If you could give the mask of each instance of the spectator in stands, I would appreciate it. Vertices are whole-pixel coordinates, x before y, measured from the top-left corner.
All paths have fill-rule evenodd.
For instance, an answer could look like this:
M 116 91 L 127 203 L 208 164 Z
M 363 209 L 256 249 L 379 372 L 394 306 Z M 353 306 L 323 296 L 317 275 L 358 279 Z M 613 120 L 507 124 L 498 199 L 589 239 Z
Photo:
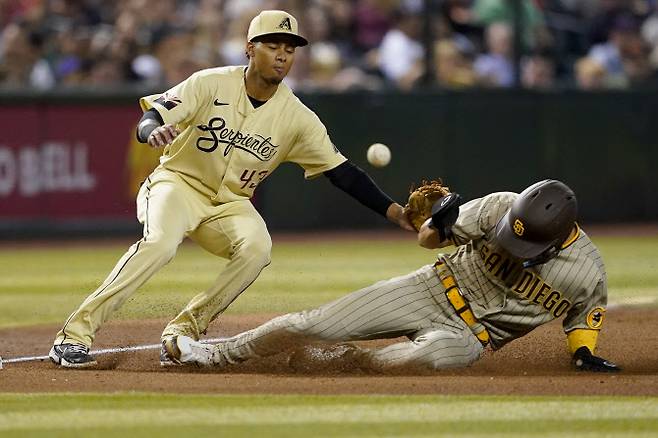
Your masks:
M 522 60 L 521 79 L 522 86 L 527 89 L 544 90 L 549 90 L 555 86 L 555 64 L 551 56 L 541 53 L 537 53 L 526 57 Z
M 106 85 L 105 81 L 164 87 L 191 69 L 219 65 L 236 65 L 244 62 L 243 36 L 251 17 L 263 9 L 285 9 L 305 18 L 306 34 L 316 33 L 317 47 L 299 59 L 286 81 L 304 88 L 342 90 L 357 87 L 370 89 L 382 87 L 382 79 L 373 79 L 373 74 L 386 79 L 385 86 L 407 90 L 415 86 L 425 70 L 424 46 L 420 40 L 423 19 L 422 0 L 123 0 L 115 2 L 94 0 L 0 0 L 0 86 L 49 89 L 58 86 Z M 526 86 L 543 88 L 545 83 L 576 84 L 580 82 L 573 62 L 588 54 L 606 69 L 606 74 L 599 74 L 596 68 L 582 68 L 596 77 L 603 76 L 606 87 L 632 87 L 655 86 L 658 63 L 658 23 L 657 0 L 521 0 L 524 27 L 523 40 L 526 53 L 535 53 L 549 48 L 556 53 L 554 59 L 531 57 L 522 64 L 522 80 Z M 438 58 L 445 58 L 445 66 L 437 64 L 435 76 L 441 87 L 467 86 L 470 60 L 460 45 L 465 36 L 476 48 L 474 58 L 485 49 L 491 52 L 477 58 L 478 83 L 498 87 L 508 87 L 512 81 L 510 25 L 514 22 L 509 0 L 441 0 L 432 20 L 435 38 L 440 41 Z M 184 39 L 188 48 L 181 54 L 180 42 Z M 170 57 L 162 50 L 166 47 L 175 49 Z M 547 32 L 545 22 L 550 26 L 551 39 Z M 503 47 L 492 50 L 492 43 Z M 489 41 L 494 35 L 498 42 Z
M 623 55 L 624 70 L 629 88 L 655 88 L 658 83 L 657 71 L 651 63 L 650 55 L 651 51 L 649 44 L 640 37 L 631 40 L 624 50 Z
M 485 31 L 486 45 L 488 49 L 487 53 L 479 55 L 475 60 L 474 69 L 476 74 L 477 80 L 480 85 L 492 87 L 511 87 L 514 83 L 514 70 L 512 61 L 513 39 L 512 31 L 509 25 L 503 22 L 498 22 L 489 25 Z
M 391 29 L 394 26 L 395 2 L 388 0 L 357 0 L 354 10 L 354 44 L 359 54 L 363 54 L 380 46 L 385 36 Z
M 607 86 L 607 73 L 605 68 L 596 60 L 590 57 L 585 57 L 578 60 L 575 65 L 575 77 L 578 88 L 587 91 L 593 91 L 605 89 Z
M 618 81 L 623 82 L 624 74 L 624 67 L 622 59 L 621 49 L 632 36 L 634 32 L 634 25 L 631 17 L 619 17 L 610 30 L 607 41 L 594 45 L 590 50 L 588 56 L 596 61 L 604 67 L 609 76 L 617 79 Z
M 357 53 L 356 32 L 357 26 L 355 23 L 355 3 L 351 0 L 321 0 L 317 2 L 324 6 L 325 11 L 329 25 L 330 36 L 329 39 L 339 48 L 343 61 L 351 64 L 361 62 L 361 53 Z M 379 45 L 383 36 L 383 32 L 380 38 L 370 49 L 375 48 Z
M 207 56 L 214 59 L 216 63 L 219 63 L 219 49 L 223 36 L 223 29 L 225 21 L 222 5 L 222 0 L 200 0 L 197 11 L 193 11 L 191 19 L 192 23 L 190 27 L 195 28 L 195 46 L 207 54 Z
M 544 19 L 540 10 L 537 6 L 536 2 L 532 0 L 521 0 L 521 13 L 523 29 L 523 44 L 526 50 L 538 50 L 544 48 L 548 43 L 549 38 L 544 25 Z M 484 26 L 489 27 L 494 24 L 504 23 L 511 28 L 514 22 L 514 9 L 511 2 L 507 0 L 474 0 L 473 9 L 473 18 L 474 22 Z
M 368 73 L 356 66 L 344 66 L 341 59 L 340 53 L 336 46 L 323 43 L 315 43 L 311 45 L 309 52 L 310 56 L 308 63 L 308 73 L 305 79 L 298 82 L 299 89 L 306 91 L 331 91 L 342 92 L 350 90 L 375 90 L 383 88 L 384 84 L 380 77 Z
M 651 80 L 653 73 L 649 60 L 650 49 L 648 45 L 643 39 L 640 30 L 640 22 L 634 15 L 626 13 L 616 16 L 609 33 L 609 38 L 607 42 L 594 45 L 589 52 L 588 56 L 595 60 L 606 69 L 608 79 L 608 85 L 612 87 L 623 88 L 636 85 L 641 85 Z
M 473 53 L 470 46 L 459 45 L 457 41 L 451 38 L 438 40 L 435 44 L 434 49 L 434 54 L 435 66 L 434 70 L 437 84 L 442 87 L 455 89 L 471 87 L 476 84 L 476 80 L 475 73 L 473 69 Z
M 219 49 L 219 54 L 224 65 L 239 65 L 245 62 L 244 33 L 247 28 L 252 17 L 258 13 L 258 9 L 248 9 L 244 8 L 239 12 L 234 12 L 234 14 L 239 14 L 232 17 L 226 24 L 225 34 Z
M 588 25 L 586 30 L 590 46 L 603 43 L 609 40 L 611 31 L 616 25 L 620 16 L 632 17 L 640 21 L 644 19 L 650 10 L 650 8 L 656 8 L 648 3 L 655 0 L 598 0 L 596 8 L 594 12 L 588 19 Z
M 654 68 L 658 68 L 658 7 L 656 7 L 653 12 L 642 25 L 641 32 L 644 39 L 649 45 L 651 51 L 650 58 L 651 63 Z
M 68 26 L 56 35 L 55 42 L 58 49 L 57 53 L 51 53 L 50 56 L 57 82 L 68 85 L 74 85 L 81 84 L 84 80 L 84 71 L 86 56 L 90 42 L 90 34 L 86 31 L 81 32 Z
M 422 21 L 420 15 L 416 12 L 400 9 L 396 12 L 395 21 L 395 26 L 386 33 L 378 50 L 378 64 L 385 78 L 397 87 L 403 90 L 408 90 L 412 88 L 424 73 L 424 48 L 420 41 L 422 29 Z
M 474 14 L 472 6 L 472 0 L 445 0 L 440 3 L 440 16 L 452 32 L 463 35 L 473 41 L 480 43 L 483 39 L 483 32 L 484 26 L 480 23 L 478 23 Z
M 209 58 L 210 54 L 198 47 L 194 45 L 195 37 L 193 31 L 183 30 L 174 31 L 162 37 L 155 47 L 154 53 L 160 63 L 162 70 L 162 76 L 164 84 L 169 85 L 180 83 L 196 71 L 213 66 L 213 59 Z
M 121 69 L 119 64 L 109 59 L 102 59 L 92 65 L 86 83 L 93 86 L 102 86 L 117 87 L 121 86 L 124 81 L 123 71 Z
M 0 59 L 0 80 L 7 85 L 14 86 L 33 87 L 39 89 L 46 89 L 55 86 L 55 77 L 49 64 L 43 56 L 43 50 L 44 40 L 41 34 L 28 30 L 26 26 L 14 22 L 5 27 L 1 34 Z

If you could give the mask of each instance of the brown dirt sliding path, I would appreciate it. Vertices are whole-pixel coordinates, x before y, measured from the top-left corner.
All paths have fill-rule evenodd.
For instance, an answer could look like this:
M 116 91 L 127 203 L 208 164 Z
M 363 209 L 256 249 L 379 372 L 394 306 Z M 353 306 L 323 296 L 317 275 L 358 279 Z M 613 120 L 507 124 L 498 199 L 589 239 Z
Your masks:
M 581 373 L 571 369 L 560 322 L 555 322 L 542 327 L 496 352 L 487 351 L 482 359 L 470 368 L 435 372 L 409 370 L 387 374 L 363 371 L 342 362 L 328 363 L 309 362 L 293 368 L 288 365 L 287 355 L 281 354 L 268 359 L 253 360 L 224 370 L 205 370 L 194 368 L 161 369 L 156 350 L 99 356 L 99 368 L 84 370 L 58 370 L 48 361 L 7 364 L 0 372 L 0 392 L 24 393 L 41 392 L 99 392 L 140 391 L 173 393 L 288 394 L 487 394 L 510 395 L 607 395 L 658 396 L 658 308 L 616 308 L 608 311 L 605 329 L 600 338 L 598 354 L 617 362 L 625 370 L 615 375 Z M 98 337 L 95 348 L 156 344 L 165 321 L 117 321 L 107 325 Z M 53 336 L 59 326 L 0 329 L 0 353 L 5 358 L 46 354 Z M 230 335 L 254 326 L 273 315 L 239 316 L 227 315 L 214 324 L 208 336 L 215 337 Z

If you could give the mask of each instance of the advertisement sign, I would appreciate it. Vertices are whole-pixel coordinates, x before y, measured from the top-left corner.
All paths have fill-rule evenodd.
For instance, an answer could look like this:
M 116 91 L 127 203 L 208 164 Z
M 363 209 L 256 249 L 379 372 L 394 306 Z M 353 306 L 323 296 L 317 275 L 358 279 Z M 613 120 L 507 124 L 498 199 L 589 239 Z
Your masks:
M 135 218 L 135 197 L 139 184 L 156 165 L 159 152 L 136 142 L 134 128 L 142 113 L 136 103 L 132 105 L 110 105 L 96 106 L 80 104 L 57 105 L 39 104 L 0 107 L 0 123 L 3 134 L 0 140 L 0 220 L 41 219 L 83 219 Z

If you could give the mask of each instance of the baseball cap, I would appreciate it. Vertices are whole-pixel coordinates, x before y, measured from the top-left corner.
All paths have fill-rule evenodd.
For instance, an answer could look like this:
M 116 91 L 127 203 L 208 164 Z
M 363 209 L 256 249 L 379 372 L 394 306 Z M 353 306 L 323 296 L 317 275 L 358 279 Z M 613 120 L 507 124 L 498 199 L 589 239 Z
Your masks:
M 531 259 L 540 255 L 552 247 L 558 248 L 567 238 L 573 229 L 577 216 L 577 202 L 574 192 L 565 184 L 559 181 L 547 179 L 536 183 L 525 189 L 516 199 L 507 213 L 501 218 L 496 227 L 496 238 L 502 247 L 511 254 L 521 259 Z
M 309 43 L 305 38 L 299 35 L 297 20 L 290 14 L 284 11 L 278 10 L 265 10 L 252 19 L 248 31 L 247 40 L 251 42 L 255 39 L 262 36 L 276 34 L 282 34 L 291 35 L 294 39 L 297 46 L 304 46 Z

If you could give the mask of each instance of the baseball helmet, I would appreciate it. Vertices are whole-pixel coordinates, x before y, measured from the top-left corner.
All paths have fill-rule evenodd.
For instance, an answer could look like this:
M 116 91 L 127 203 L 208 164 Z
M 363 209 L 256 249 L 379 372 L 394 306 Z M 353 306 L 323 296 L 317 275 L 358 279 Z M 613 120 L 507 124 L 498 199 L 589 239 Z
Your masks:
M 507 213 L 501 218 L 496 227 L 496 237 L 501 246 L 511 254 L 516 257 L 524 259 L 532 259 L 541 255 L 550 250 L 556 251 L 567 238 L 573 229 L 577 215 L 577 201 L 574 192 L 565 184 L 556 180 L 547 179 L 536 183 L 525 189 L 516 199 Z

